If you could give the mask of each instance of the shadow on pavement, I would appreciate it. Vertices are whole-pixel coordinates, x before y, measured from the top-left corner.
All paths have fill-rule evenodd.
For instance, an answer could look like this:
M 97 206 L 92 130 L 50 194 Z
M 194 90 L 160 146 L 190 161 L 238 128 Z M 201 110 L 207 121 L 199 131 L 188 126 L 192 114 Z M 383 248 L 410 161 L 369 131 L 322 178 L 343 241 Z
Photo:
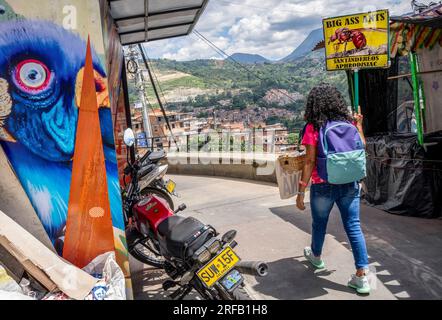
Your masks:
M 273 297 L 276 299 L 288 299 L 293 300 L 317 298 L 329 294 L 328 290 L 342 291 L 348 293 L 355 293 L 353 290 L 344 285 L 329 280 L 326 278 L 336 270 L 324 270 L 322 271 L 316 270 L 305 260 L 303 256 L 287 258 L 268 263 L 269 267 L 269 272 L 268 276 L 261 278 L 256 278 L 257 284 L 252 288 L 261 294 Z
M 394 215 L 363 205 L 361 209 L 361 223 L 366 239 L 370 262 L 376 269 L 378 279 L 399 299 L 442 299 L 442 257 L 441 253 L 442 243 L 442 221 L 437 219 L 432 220 L 419 218 L 414 218 Z M 293 205 L 271 208 L 271 212 L 283 220 L 292 224 L 307 233 L 311 233 L 311 218 L 310 211 L 300 212 Z M 341 222 L 339 213 L 335 207 L 330 216 L 327 232 L 348 249 L 351 250 Z M 298 272 L 302 270 L 299 265 L 292 266 L 286 265 L 290 268 L 297 268 Z M 321 279 L 317 288 L 328 284 Z M 309 277 L 306 273 L 303 277 Z
M 132 275 L 133 290 L 135 295 L 135 300 L 170 300 L 169 296 L 176 288 L 164 291 L 162 287 L 162 283 L 169 278 L 165 273 L 164 270 L 152 268 L 153 267 L 145 267 L 145 268 L 134 273 Z M 201 300 L 200 296 L 193 290 L 184 300 Z

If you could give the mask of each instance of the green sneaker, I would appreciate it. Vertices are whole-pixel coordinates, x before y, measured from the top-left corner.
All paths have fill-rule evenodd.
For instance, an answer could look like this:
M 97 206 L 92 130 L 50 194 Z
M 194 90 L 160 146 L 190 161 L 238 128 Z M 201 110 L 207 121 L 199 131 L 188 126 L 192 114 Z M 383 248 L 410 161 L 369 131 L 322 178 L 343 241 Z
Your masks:
M 304 257 L 317 269 L 323 269 L 325 268 L 325 264 L 321 258 L 314 255 L 310 247 L 305 247 L 304 250 Z
M 348 282 L 348 286 L 354 289 L 360 294 L 369 294 L 371 290 L 371 288 L 368 279 L 366 275 L 359 277 L 354 274 L 353 274 Z

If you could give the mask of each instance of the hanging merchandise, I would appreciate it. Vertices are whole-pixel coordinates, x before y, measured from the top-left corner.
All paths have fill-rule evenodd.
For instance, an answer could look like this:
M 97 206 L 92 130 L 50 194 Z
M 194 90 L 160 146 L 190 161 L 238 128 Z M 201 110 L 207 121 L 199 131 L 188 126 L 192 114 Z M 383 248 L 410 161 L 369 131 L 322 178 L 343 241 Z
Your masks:
M 419 71 L 421 72 L 420 77 L 422 81 L 425 101 L 425 121 L 424 123 L 425 133 L 434 133 L 442 130 L 442 110 L 441 106 L 442 96 L 442 47 L 438 46 L 431 50 L 418 50 Z
M 391 33 L 390 36 L 390 53 L 392 58 L 399 56 L 405 56 L 412 52 L 421 49 L 432 50 L 442 45 L 442 28 L 428 26 L 417 24 L 401 22 L 393 22 L 390 26 Z

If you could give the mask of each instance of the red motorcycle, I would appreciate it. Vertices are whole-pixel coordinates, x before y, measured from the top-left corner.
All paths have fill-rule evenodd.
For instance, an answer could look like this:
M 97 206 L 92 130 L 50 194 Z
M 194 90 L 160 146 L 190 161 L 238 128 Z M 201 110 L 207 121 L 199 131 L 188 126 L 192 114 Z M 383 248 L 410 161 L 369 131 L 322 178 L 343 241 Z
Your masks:
M 180 205 L 177 210 L 173 211 L 166 200 L 154 194 L 141 195 L 138 182 L 142 177 L 143 173 L 137 161 L 131 164 L 129 162 L 124 174 L 131 176 L 131 182 L 126 185 L 123 195 L 127 240 L 129 252 L 133 257 L 142 262 L 159 268 L 163 268 L 170 278 L 163 283 L 163 290 L 179 287 L 169 297 L 173 299 L 182 299 L 189 294 L 192 290 L 196 290 L 202 298 L 210 300 L 251 300 L 244 287 L 244 278 L 242 273 L 258 276 L 266 276 L 268 271 L 268 266 L 262 262 L 242 262 L 233 249 L 237 246 L 235 230 L 229 231 L 220 238 L 215 228 L 192 217 L 183 217 L 177 214 L 187 208 L 184 204 Z M 130 148 L 133 144 L 130 139 L 126 139 L 125 132 L 125 142 Z

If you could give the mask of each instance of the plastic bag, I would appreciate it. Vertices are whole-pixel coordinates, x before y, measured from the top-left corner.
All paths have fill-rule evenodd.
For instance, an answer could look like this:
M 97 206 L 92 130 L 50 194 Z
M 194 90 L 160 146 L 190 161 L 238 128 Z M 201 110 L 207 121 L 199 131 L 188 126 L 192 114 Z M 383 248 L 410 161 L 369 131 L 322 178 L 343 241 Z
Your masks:
M 93 288 L 90 293 L 84 300 L 126 300 L 125 287 L 125 279 L 122 271 L 115 260 L 115 252 L 108 252 L 98 256 L 83 269 L 83 270 L 96 278 L 100 279 Z
M 23 294 L 22 290 L 19 284 L 12 278 L 8 275 L 5 269 L 1 265 L 0 268 L 0 290 L 2 290 L 6 292 L 14 292 L 18 293 Z
M 23 293 L 22 289 L 18 283 L 15 280 L 9 276 L 4 268 L 0 265 L 0 300 L 32 300 L 34 299 L 24 294 Z
M 15 291 L 9 291 L 1 290 L 0 288 L 0 300 L 35 300 L 29 296 L 23 294 Z

